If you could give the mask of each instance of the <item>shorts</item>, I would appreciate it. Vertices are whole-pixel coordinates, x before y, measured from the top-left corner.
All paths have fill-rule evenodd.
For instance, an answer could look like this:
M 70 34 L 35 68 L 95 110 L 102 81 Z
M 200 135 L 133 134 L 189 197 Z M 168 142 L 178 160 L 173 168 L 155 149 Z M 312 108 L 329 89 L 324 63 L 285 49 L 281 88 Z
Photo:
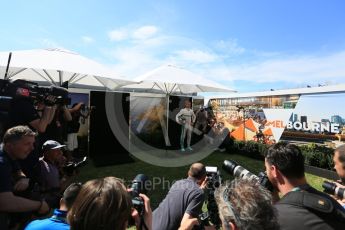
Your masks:
M 67 150 L 69 151 L 73 151 L 73 150 L 78 148 L 78 142 L 77 133 L 69 133 L 67 136 Z

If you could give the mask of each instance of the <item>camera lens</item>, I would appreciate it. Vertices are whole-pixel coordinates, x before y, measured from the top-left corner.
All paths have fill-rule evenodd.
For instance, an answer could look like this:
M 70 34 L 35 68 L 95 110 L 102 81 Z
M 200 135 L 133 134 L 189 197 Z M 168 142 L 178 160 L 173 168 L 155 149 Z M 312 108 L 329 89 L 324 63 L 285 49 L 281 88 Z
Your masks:
M 223 163 L 223 164 L 222 168 L 228 173 L 233 175 L 234 170 L 238 165 L 238 163 L 234 161 L 230 160 L 225 160 Z
M 336 187 L 335 192 L 336 196 L 340 198 L 341 199 L 343 199 L 345 196 L 345 188 Z
M 335 194 L 336 184 L 332 183 L 333 182 L 324 181 L 322 185 L 323 189 L 324 187 L 324 192 L 328 193 L 329 194 Z
M 146 175 L 142 174 L 138 174 L 134 179 L 132 182 L 132 186 L 131 187 L 133 194 L 134 192 L 137 197 L 140 193 L 146 194 L 147 193 L 146 184 L 147 180 L 148 182 L 148 177 Z

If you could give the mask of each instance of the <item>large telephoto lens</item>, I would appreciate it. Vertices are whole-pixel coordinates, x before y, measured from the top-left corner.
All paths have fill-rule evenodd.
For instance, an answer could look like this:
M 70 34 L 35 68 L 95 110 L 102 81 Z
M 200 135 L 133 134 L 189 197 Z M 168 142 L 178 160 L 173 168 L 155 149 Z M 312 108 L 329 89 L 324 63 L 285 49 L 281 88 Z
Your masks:
M 246 169 L 239 165 L 238 164 L 237 162 L 230 160 L 225 160 L 222 167 L 227 172 L 238 178 L 248 179 L 252 180 L 251 179 L 259 180 L 259 178 L 254 174 L 250 172 Z

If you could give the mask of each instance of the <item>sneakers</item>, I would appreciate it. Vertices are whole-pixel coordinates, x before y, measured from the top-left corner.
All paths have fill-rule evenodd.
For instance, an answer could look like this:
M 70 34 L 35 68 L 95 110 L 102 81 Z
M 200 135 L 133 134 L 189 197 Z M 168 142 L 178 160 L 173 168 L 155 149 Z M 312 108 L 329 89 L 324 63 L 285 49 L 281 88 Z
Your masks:
M 186 150 L 190 151 L 194 151 L 193 150 L 190 146 L 186 148 L 186 149 L 182 147 L 180 151 L 183 152 L 187 151 Z

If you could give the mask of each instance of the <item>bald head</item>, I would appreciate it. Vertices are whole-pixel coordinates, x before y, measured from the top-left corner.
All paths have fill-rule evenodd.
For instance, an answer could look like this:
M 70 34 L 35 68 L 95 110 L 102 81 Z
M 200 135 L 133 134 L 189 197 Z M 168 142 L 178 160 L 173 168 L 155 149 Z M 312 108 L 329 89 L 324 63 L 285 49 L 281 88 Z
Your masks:
M 191 177 L 195 178 L 195 179 L 199 180 L 203 179 L 206 175 L 206 170 L 205 166 L 201 163 L 195 163 L 193 164 L 192 164 L 188 172 L 188 176 Z

